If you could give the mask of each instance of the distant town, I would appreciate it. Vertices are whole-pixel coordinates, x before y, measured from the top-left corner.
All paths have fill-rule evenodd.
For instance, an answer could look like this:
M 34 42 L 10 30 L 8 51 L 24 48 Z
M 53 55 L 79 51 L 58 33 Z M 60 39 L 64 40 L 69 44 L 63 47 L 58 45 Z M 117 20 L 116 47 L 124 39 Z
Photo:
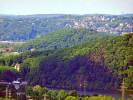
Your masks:
M 42 35 L 66 28 L 84 28 L 97 32 L 103 33 L 120 34 L 124 34 L 128 33 L 133 32 L 133 18 L 132 14 L 118 15 L 95 14 L 89 15 L 74 15 L 56 14 L 39 14 L 41 15 L 37 15 L 13 16 L 0 15 L 0 30 L 1 28 L 0 35 L 0 41 L 24 41 L 24 42 L 28 40 L 33 39 L 37 37 L 41 37 Z
M 78 20 L 78 21 L 73 20 L 74 26 L 74 28 L 90 28 L 97 31 L 97 32 L 101 32 L 116 33 L 123 34 L 131 32 L 133 32 L 133 17 L 129 17 L 117 16 L 118 17 L 114 16 L 107 16 L 101 15 L 97 16 L 93 15 L 94 16 L 85 16 L 82 20 Z

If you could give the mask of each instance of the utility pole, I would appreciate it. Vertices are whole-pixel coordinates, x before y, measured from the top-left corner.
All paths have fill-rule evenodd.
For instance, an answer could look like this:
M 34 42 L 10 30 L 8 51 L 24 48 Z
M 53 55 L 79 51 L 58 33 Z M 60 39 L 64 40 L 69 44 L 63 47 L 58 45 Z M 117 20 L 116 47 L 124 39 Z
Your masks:
M 126 89 L 125 85 L 124 80 L 123 78 L 122 87 L 121 85 L 122 96 L 122 100 L 125 100 L 125 87 Z
M 85 91 L 85 82 L 84 80 L 83 87 L 84 95 L 84 97 L 86 92 Z
M 84 80 L 83 83 L 83 87 L 84 95 L 85 97 L 86 93 L 87 81 Z
M 45 93 L 44 96 L 44 100 L 47 100 L 46 95 Z
M 82 92 L 82 84 L 80 82 L 79 87 L 80 85 L 80 91 L 78 92 Z M 80 93 L 79 97 L 80 96 L 81 99 L 82 93 Z
M 8 98 L 8 85 L 6 88 L 6 98 Z
M 11 98 L 11 89 L 9 89 L 8 93 L 8 97 Z

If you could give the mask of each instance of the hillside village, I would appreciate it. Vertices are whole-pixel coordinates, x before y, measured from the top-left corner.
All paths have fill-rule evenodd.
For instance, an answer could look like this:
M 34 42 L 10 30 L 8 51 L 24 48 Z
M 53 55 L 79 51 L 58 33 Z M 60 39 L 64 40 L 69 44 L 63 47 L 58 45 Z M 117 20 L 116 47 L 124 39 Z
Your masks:
M 126 33 L 133 32 L 133 19 L 132 15 L 110 15 L 102 14 L 78 15 L 67 15 L 63 14 L 47 15 L 40 14 L 40 15 L 14 16 L 0 16 L 0 30 L 1 28 L 0 35 L 0 40 L 3 41 L 7 40 L 16 41 L 26 41 L 30 39 L 33 39 L 37 37 L 41 37 L 41 36 L 61 29 L 68 28 L 86 28 L 93 31 L 94 30 L 98 32 L 104 32 L 114 34 L 122 34 Z M 13 31 L 12 28 L 15 28 Z

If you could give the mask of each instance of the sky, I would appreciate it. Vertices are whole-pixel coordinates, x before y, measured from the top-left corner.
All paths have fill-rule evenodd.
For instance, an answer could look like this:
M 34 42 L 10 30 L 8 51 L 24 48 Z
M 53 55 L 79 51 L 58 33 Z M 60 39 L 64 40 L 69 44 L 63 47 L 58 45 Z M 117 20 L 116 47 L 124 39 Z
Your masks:
M 133 0 L 0 0 L 0 14 L 8 14 L 23 15 L 40 14 L 122 14 L 133 13 Z

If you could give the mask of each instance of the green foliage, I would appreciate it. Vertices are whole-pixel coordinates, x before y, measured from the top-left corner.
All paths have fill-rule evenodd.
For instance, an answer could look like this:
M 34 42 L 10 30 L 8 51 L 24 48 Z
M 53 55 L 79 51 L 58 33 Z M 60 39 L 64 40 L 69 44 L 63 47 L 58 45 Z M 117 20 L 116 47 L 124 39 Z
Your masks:
M 109 34 L 103 33 L 98 33 L 95 31 L 91 31 L 91 30 L 82 28 L 80 29 L 67 28 L 65 29 L 59 30 L 55 32 L 50 33 L 46 35 L 32 40 L 26 43 L 22 46 L 18 48 L 20 50 L 18 51 L 29 50 L 33 48 L 36 49 L 51 50 L 55 50 L 72 47 L 76 45 L 84 43 L 88 41 L 95 40 L 96 37 L 105 37 L 109 36 Z
M 89 97 L 85 97 L 81 100 L 117 100 L 115 98 L 108 96 L 93 96 Z
M 9 70 L 12 71 L 16 72 L 16 71 L 13 67 L 9 66 L 0 66 L 0 73 L 2 73 Z
M 23 41 L 35 38 L 36 37 L 38 37 L 46 34 L 47 33 L 55 31 L 59 29 L 65 28 L 67 26 L 65 26 L 67 21 L 65 19 L 67 18 L 63 17 L 60 17 L 63 15 L 41 15 L 41 18 L 40 15 L 34 15 L 32 16 L 1 16 L 0 21 L 1 19 L 1 23 L 0 30 L 1 28 L 0 35 L 0 40 L 8 40 L 19 41 Z M 70 21 L 69 23 L 71 24 Z
M 38 94 L 40 94 L 42 90 L 41 86 L 37 85 L 33 87 L 33 91 L 37 93 Z
M 47 94 L 48 92 L 49 91 L 47 87 L 43 87 L 42 90 L 43 94 Z
M 77 100 L 76 97 L 72 96 L 68 96 L 64 99 L 67 100 Z
M 53 90 L 49 90 L 47 94 L 50 99 L 55 100 L 57 99 L 57 92 Z
M 62 50 L 44 51 L 41 52 L 37 51 L 31 53 L 23 54 L 26 55 L 24 61 L 23 66 L 27 66 L 31 68 L 30 72 L 27 76 L 27 78 L 30 82 L 30 84 L 36 83 L 36 82 L 42 85 L 48 85 L 45 82 L 52 86 L 57 86 L 59 83 L 61 87 L 65 82 L 69 87 L 73 87 L 74 83 L 73 85 L 71 84 L 72 78 L 76 77 L 78 75 L 76 74 L 81 68 L 84 71 L 83 76 L 85 76 L 85 72 L 87 75 L 92 75 L 93 77 L 98 77 L 102 82 L 97 81 L 99 80 L 94 80 L 97 82 L 89 82 L 89 88 L 93 88 L 102 87 L 103 83 L 107 90 L 109 87 L 116 88 L 120 88 L 119 85 L 121 82 L 123 74 L 127 74 L 125 78 L 126 85 L 128 88 L 132 88 L 133 79 L 132 75 L 133 57 L 133 51 L 132 42 L 133 34 L 128 34 L 128 35 L 113 37 L 98 37 L 94 39 L 96 40 L 91 40 L 88 42 L 84 44 L 78 45 L 70 48 L 66 48 Z M 88 59 L 86 62 L 87 63 L 87 61 L 91 61 L 94 63 L 93 68 L 96 70 L 100 69 L 101 67 L 97 67 L 97 65 L 103 67 L 109 70 L 106 70 L 106 75 L 102 76 L 100 76 L 100 72 L 96 72 L 93 76 L 91 72 L 91 70 L 87 70 L 88 67 L 84 68 L 83 67 L 87 65 L 83 65 L 84 59 L 83 62 L 79 61 L 74 62 L 73 60 L 75 60 L 79 57 L 82 57 Z M 53 77 L 55 76 L 59 76 L 62 82 L 58 82 L 58 77 Z M 71 66 L 71 62 L 77 63 L 77 65 L 75 65 Z M 128 67 L 124 70 L 123 68 L 124 66 Z M 68 76 L 68 72 L 69 74 L 71 76 Z M 109 83 L 105 85 L 106 82 Z M 41 77 L 41 81 L 39 80 Z M 92 66 L 90 65 L 88 65 L 88 66 Z M 91 73 L 91 74 L 87 74 L 89 73 Z
M 35 100 L 39 100 L 43 97 L 42 88 L 40 85 L 35 85 L 33 88 L 33 97 Z
M 27 90 L 26 94 L 30 96 L 32 96 L 30 97 L 38 100 L 44 99 L 43 98 L 43 96 L 45 96 L 49 98 L 51 100 L 116 100 L 116 99 L 110 96 L 103 95 L 95 96 L 81 96 L 77 94 L 78 95 L 73 95 L 69 94 L 69 95 L 63 90 L 55 91 L 57 90 L 48 90 L 48 88 L 44 87 L 42 88 L 38 85 L 34 86 L 33 88 L 30 86 L 29 86 L 26 88 Z M 35 92 L 42 93 L 42 95 L 38 95 L 34 94 L 37 93 Z M 132 100 L 132 98 L 127 98 L 127 100 Z M 118 98 L 118 100 L 121 100 L 121 98 Z M 45 93 L 44 91 L 45 89 Z
M 114 37 L 104 38 L 96 38 L 96 40 L 95 41 L 91 41 L 87 43 L 70 48 L 66 49 L 63 50 L 56 53 L 55 55 L 59 55 L 60 56 L 65 58 L 63 59 L 70 60 L 75 57 L 80 55 L 87 56 L 93 61 L 97 63 L 103 65 L 101 66 L 106 66 L 110 69 L 113 70 L 115 76 L 115 74 L 116 74 L 120 76 L 120 77 L 124 74 L 128 75 L 127 76 L 125 79 L 126 84 L 128 88 L 133 88 L 133 72 L 132 68 L 133 64 L 133 46 L 130 44 L 133 44 L 133 34 L 131 34 L 127 35 Z M 128 67 L 128 69 L 123 69 L 124 66 Z
M 14 45 L 8 44 L 9 45 L 1 43 L 0 44 L 0 49 L 4 48 L 8 48 L 12 46 Z M 1 52 L 0 51 L 0 53 L 1 53 Z
M 26 94 L 29 96 L 33 96 L 34 95 L 33 90 L 33 88 L 31 86 L 27 86 L 26 89 Z
M 15 100 L 15 99 L 3 98 L 0 97 L 0 100 Z
M 58 93 L 57 98 L 60 100 L 64 100 L 67 95 L 67 94 L 64 90 L 60 90 Z
M 31 84 L 37 83 L 43 86 L 46 85 L 45 82 L 51 84 L 49 85 L 55 86 L 59 83 L 62 87 L 66 82 L 69 87 L 75 87 L 71 83 L 73 77 L 76 77 L 79 70 L 83 69 L 83 76 L 85 74 L 84 70 L 88 73 L 87 71 L 91 72 L 91 70 L 87 70 L 81 66 L 83 64 L 79 61 L 76 61 L 77 63 L 78 64 L 70 67 L 71 64 L 68 64 L 80 56 L 85 57 L 96 65 L 102 66 L 108 69 L 109 73 L 109 75 L 105 75 L 101 78 L 102 82 L 98 82 L 97 80 L 95 84 L 94 83 L 90 81 L 89 84 L 90 88 L 92 86 L 94 88 L 102 85 L 98 85 L 100 84 L 104 81 L 109 82 L 109 83 L 106 88 L 110 87 L 113 85 L 111 84 L 116 84 L 115 88 L 120 88 L 118 87 L 121 82 L 121 81 L 123 74 L 126 74 L 125 80 L 127 88 L 133 88 L 133 78 L 132 74 L 133 70 L 132 71 L 133 61 L 133 34 L 128 34 L 128 35 L 113 37 L 105 37 L 97 37 L 94 39 L 89 40 L 89 41 L 84 44 L 78 45 L 70 48 L 66 48 L 61 50 L 51 50 L 49 51 L 37 50 L 33 52 L 27 51 L 18 56 L 11 56 L 13 55 L 7 56 L 1 56 L 1 57 L 0 61 L 3 62 L 4 61 L 6 66 L 11 65 L 14 61 L 18 61 L 19 58 L 22 63 L 22 68 L 30 70 L 27 73 L 29 74 L 23 74 L 30 83 Z M 51 42 L 52 41 L 53 42 L 55 36 L 59 41 L 58 36 L 61 40 L 63 38 L 64 34 L 75 34 L 87 34 L 88 30 L 86 29 L 82 29 L 78 30 L 74 29 L 65 30 L 65 29 L 57 32 L 57 34 L 53 35 L 46 36 L 46 39 Z M 114 80 L 110 79 L 110 75 L 118 79 L 114 81 Z M 58 75 L 60 75 L 61 82 L 60 83 L 58 77 L 53 77 Z M 98 72 L 98 76 L 95 72 L 94 77 L 100 77 L 102 76 L 99 76 L 99 72 Z M 103 77 L 108 77 L 105 81 Z M 93 66 L 93 68 L 97 69 L 99 68 L 94 68 L 97 66 Z M 127 68 L 125 69 L 122 67 L 126 66 Z M 53 36 L 52 39 L 50 39 L 50 36 Z M 42 38 L 41 42 L 44 41 Z M 68 76 L 68 72 L 69 74 L 71 76 Z M 41 81 L 38 79 L 42 79 Z M 60 74 L 56 74 L 59 73 L 60 71 Z M 64 83 L 62 82 L 65 81 Z
M 35 68 L 38 67 L 39 62 L 40 64 L 40 59 L 38 58 L 28 58 L 24 60 L 23 66 L 27 65 L 31 67 L 31 68 Z
M 2 54 L 0 57 L 0 65 L 11 66 L 15 63 L 16 63 L 18 58 L 19 58 L 19 55 L 9 54 Z

